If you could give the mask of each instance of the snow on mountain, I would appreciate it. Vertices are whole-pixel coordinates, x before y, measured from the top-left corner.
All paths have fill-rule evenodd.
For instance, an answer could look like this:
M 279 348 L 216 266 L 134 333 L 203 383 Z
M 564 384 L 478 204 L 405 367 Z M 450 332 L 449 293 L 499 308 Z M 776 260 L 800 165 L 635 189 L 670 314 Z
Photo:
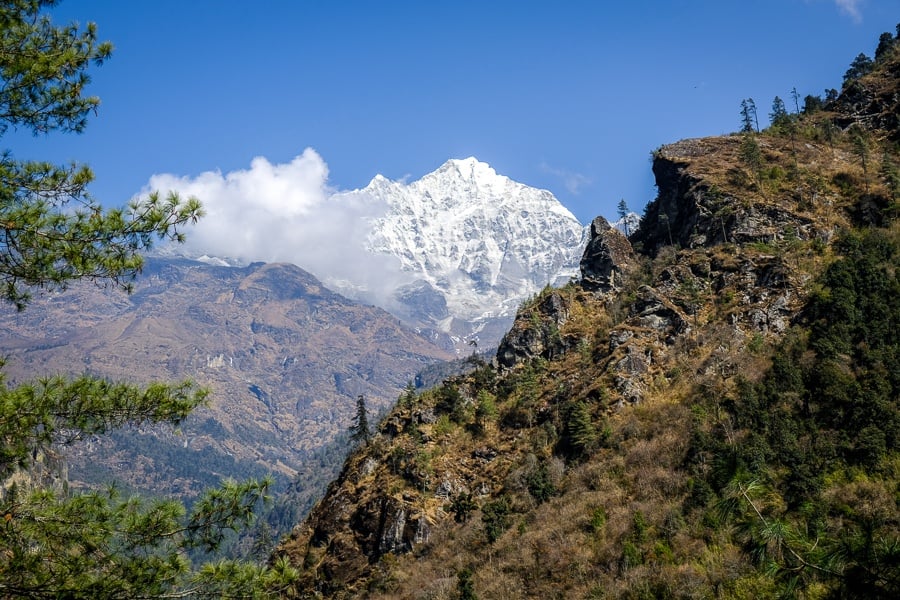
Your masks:
M 366 247 L 373 253 L 396 257 L 412 281 L 400 287 L 394 297 L 399 305 L 389 308 L 421 327 L 451 335 L 456 341 L 475 338 L 493 346 L 511 321 L 520 302 L 548 284 L 559 284 L 576 275 L 586 239 L 586 229 L 549 191 L 532 188 L 496 173 L 489 165 L 473 158 L 449 160 L 435 171 L 409 184 L 377 175 L 366 188 L 346 193 L 367 196 L 388 206 L 387 213 L 373 221 Z
M 639 229 L 641 216 L 634 212 L 630 212 L 611 223 L 611 226 L 625 234 L 627 236 L 634 234 Z

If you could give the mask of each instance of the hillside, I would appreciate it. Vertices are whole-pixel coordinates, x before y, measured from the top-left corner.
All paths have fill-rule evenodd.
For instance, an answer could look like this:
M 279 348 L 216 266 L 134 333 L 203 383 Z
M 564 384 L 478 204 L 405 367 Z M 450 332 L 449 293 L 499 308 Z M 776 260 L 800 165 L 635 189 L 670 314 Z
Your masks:
M 682 141 L 655 150 L 652 165 L 659 191 L 630 240 L 598 217 L 581 264 L 581 280 L 559 289 L 547 288 L 523 305 L 494 362 L 415 397 L 407 395 L 383 420 L 373 441 L 352 454 L 325 497 L 277 551 L 303 571 L 296 596 L 339 598 L 893 598 L 900 594 L 900 404 L 899 285 L 896 268 L 900 254 L 898 130 L 894 116 L 900 113 L 900 49 L 896 40 L 869 71 L 849 79 L 836 99 L 807 98 L 805 112 L 785 116 L 764 131 Z
M 260 263 L 241 268 L 219 267 L 192 261 L 150 259 L 131 296 L 85 283 L 62 293 L 40 295 L 24 313 L 6 312 L 0 319 L 4 335 L 0 350 L 8 359 L 3 371 L 11 382 L 28 380 L 34 373 L 92 374 L 138 381 L 190 379 L 211 389 L 210 405 L 193 413 L 176 432 L 169 428 L 126 430 L 79 442 L 68 451 L 70 484 L 80 487 L 114 481 L 144 493 L 173 494 L 189 500 L 204 487 L 217 484 L 221 478 L 273 475 L 285 486 L 351 423 L 357 396 L 363 394 L 374 412 L 389 406 L 422 366 L 451 356 L 407 328 L 381 309 L 356 303 L 328 290 L 314 277 L 293 265 Z

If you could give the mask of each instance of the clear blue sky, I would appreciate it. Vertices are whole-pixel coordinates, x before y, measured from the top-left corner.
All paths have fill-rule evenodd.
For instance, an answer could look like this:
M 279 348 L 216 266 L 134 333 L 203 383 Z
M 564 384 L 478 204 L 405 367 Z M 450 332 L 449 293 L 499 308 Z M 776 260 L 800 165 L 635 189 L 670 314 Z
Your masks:
M 584 224 L 598 214 L 613 217 L 621 197 L 638 213 L 655 196 L 649 158 L 654 147 L 683 138 L 722 134 L 738 129 L 740 99 L 753 96 L 763 118 L 777 94 L 789 104 L 793 86 L 803 95 L 840 87 L 843 73 L 859 51 L 872 56 L 880 32 L 894 32 L 900 17 L 900 0 L 626 1 L 360 1 L 64 0 L 53 12 L 56 21 L 96 21 L 101 37 L 116 45 L 112 60 L 92 72 L 90 92 L 102 98 L 100 111 L 83 135 L 9 136 L 3 141 L 17 157 L 84 161 L 96 171 L 92 193 L 106 205 L 123 204 L 161 172 L 189 178 L 206 171 L 247 170 L 253 157 L 264 156 L 273 164 L 287 163 L 310 147 L 328 164 L 328 186 L 341 190 L 363 187 L 378 172 L 392 179 L 418 178 L 449 159 L 475 156 L 516 181 L 551 190 Z

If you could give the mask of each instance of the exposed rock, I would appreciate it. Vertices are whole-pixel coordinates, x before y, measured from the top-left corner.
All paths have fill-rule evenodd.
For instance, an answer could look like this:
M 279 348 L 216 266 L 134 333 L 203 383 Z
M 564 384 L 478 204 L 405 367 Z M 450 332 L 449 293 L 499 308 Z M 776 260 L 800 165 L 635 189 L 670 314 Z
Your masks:
M 900 141 L 900 91 L 897 86 L 900 79 L 900 52 L 896 52 L 886 57 L 887 62 L 884 66 L 885 72 L 878 73 L 877 77 L 864 76 L 851 82 L 845 86 L 837 100 L 826 108 L 837 112 L 836 121 L 838 125 L 845 128 L 855 123 L 859 123 L 870 129 L 881 129 L 888 133 L 889 137 L 896 141 Z
M 497 351 L 497 361 L 502 367 L 509 368 L 521 361 L 540 356 L 548 359 L 562 354 L 566 350 L 566 346 L 560 334 L 560 329 L 568 320 L 568 309 L 562 296 L 554 291 L 546 294 L 533 310 L 518 314 L 513 326 L 503 339 Z
M 635 345 L 628 345 L 625 350 L 625 356 L 614 363 L 613 370 L 618 372 L 615 378 L 615 387 L 625 401 L 633 404 L 638 403 L 643 399 L 645 391 L 642 382 L 643 376 L 648 372 L 652 358 L 649 351 L 644 350 Z
M 821 236 L 807 217 L 792 209 L 788 204 L 749 202 L 717 187 L 693 168 L 695 162 L 712 161 L 717 155 L 732 154 L 737 155 L 741 141 L 738 136 L 684 140 L 661 148 L 654 154 L 653 169 L 659 191 L 657 198 L 648 205 L 640 228 L 631 238 L 632 243 L 654 257 L 664 245 L 685 248 L 702 248 L 724 243 L 770 243 L 789 235 L 801 240 Z
M 642 286 L 638 291 L 638 296 L 632 307 L 632 316 L 628 319 L 629 323 L 652 330 L 659 338 L 669 343 L 673 342 L 675 336 L 685 333 L 689 327 L 687 318 L 679 308 L 666 298 L 649 286 Z
M 634 252 L 628 240 L 623 233 L 612 227 L 602 216 L 594 219 L 590 228 L 590 238 L 580 263 L 582 287 L 586 290 L 606 293 L 620 289 L 622 276 L 632 269 L 636 261 Z

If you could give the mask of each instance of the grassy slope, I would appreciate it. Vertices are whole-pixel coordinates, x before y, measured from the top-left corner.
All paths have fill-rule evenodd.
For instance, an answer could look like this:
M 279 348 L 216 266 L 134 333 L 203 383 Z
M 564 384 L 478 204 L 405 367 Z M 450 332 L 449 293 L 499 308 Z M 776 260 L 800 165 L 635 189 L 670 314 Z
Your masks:
M 695 140 L 661 148 L 657 160 L 675 167 L 686 187 L 678 201 L 698 198 L 709 216 L 704 245 L 678 248 L 664 243 L 674 237 L 688 242 L 693 231 L 674 216 L 662 226 L 663 198 L 650 206 L 643 224 L 645 256 L 617 294 L 598 298 L 574 285 L 546 291 L 523 309 L 513 329 L 554 329 L 537 307 L 550 294 L 556 294 L 568 317 L 553 333 L 564 353 L 535 357 L 501 373 L 489 366 L 395 407 L 372 444 L 352 455 L 324 501 L 280 548 L 305 570 L 300 596 L 318 590 L 330 597 L 413 598 L 517 598 L 893 597 L 900 589 L 900 494 L 897 328 L 900 324 L 896 267 L 900 241 L 895 189 L 888 185 L 886 165 L 900 163 L 890 132 L 868 131 L 869 161 L 864 172 L 852 132 L 834 133 L 827 126 L 835 114 L 805 115 L 794 129 L 773 129 L 752 137 L 762 152 L 760 165 L 742 159 L 742 136 Z M 648 287 L 664 298 L 688 325 L 676 331 L 649 328 L 638 310 Z M 393 517 L 402 512 L 405 535 L 400 548 L 384 546 Z M 629 405 L 627 390 L 639 389 L 642 402 Z M 869 78 L 886 87 L 883 69 Z M 747 222 L 757 228 L 740 238 Z

